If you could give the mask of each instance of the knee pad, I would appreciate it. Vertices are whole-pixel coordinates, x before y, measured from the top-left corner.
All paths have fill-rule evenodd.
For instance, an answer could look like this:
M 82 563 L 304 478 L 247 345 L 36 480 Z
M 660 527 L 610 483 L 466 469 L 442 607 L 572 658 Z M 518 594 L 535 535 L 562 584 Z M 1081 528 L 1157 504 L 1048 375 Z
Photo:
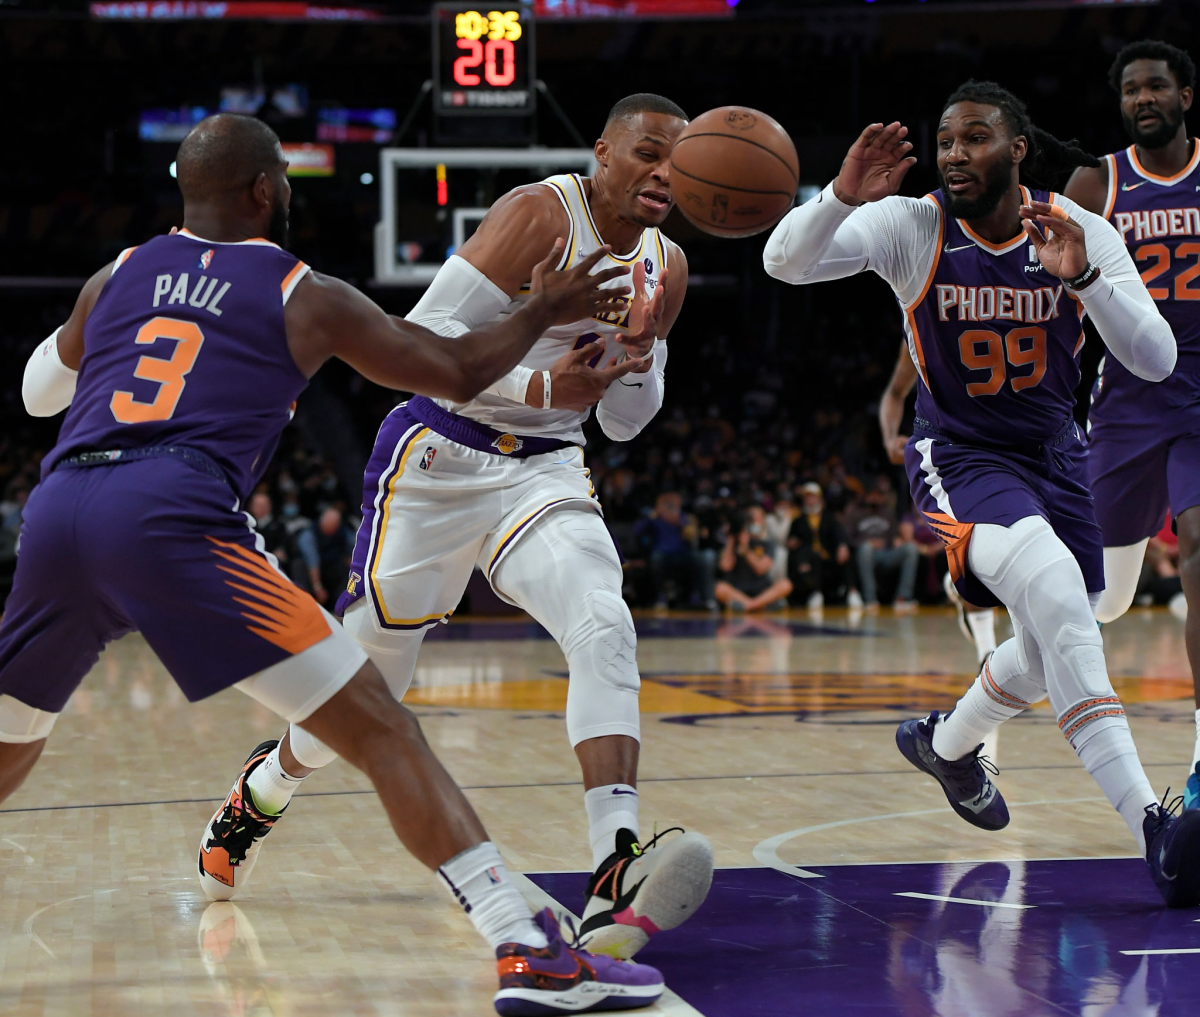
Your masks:
M 637 693 L 641 685 L 636 660 L 636 637 L 632 617 L 626 604 L 620 596 L 607 590 L 593 590 L 583 598 L 580 622 L 564 639 L 563 648 L 568 660 L 573 682 L 578 669 L 581 676 L 591 674 L 617 690 Z
M 289 726 L 289 741 L 292 753 L 295 758 L 301 765 L 313 769 L 318 769 L 329 764 L 338 758 L 336 753 L 317 738 L 295 724 Z

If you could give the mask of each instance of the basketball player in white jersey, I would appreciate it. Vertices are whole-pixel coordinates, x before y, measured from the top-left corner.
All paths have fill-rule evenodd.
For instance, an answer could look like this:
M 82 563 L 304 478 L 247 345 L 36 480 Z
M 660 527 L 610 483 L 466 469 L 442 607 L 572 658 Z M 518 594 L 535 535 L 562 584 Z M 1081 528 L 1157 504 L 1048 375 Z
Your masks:
M 712 879 L 712 846 L 698 833 L 684 833 L 646 851 L 639 843 L 636 781 L 640 734 L 634 625 L 621 595 L 622 567 L 584 465 L 582 424 L 595 404 L 598 422 L 610 438 L 629 441 L 651 420 L 662 404 L 668 334 L 680 310 L 688 282 L 684 253 L 656 229 L 671 209 L 668 155 L 688 120 L 679 106 L 660 96 L 640 93 L 617 102 L 595 147 L 598 168 L 590 179 L 567 174 L 515 189 L 498 200 L 471 239 L 444 266 L 408 318 L 451 338 L 521 307 L 532 270 L 560 236 L 568 236 L 563 267 L 608 244 L 612 252 L 598 267 L 633 266 L 633 295 L 627 312 L 550 329 L 511 374 L 466 404 L 416 397 L 392 412 L 381 427 L 366 473 L 362 522 L 347 589 L 338 603 L 346 625 L 383 673 L 397 699 L 410 685 L 424 632 L 453 613 L 477 564 L 501 598 L 527 611 L 556 638 L 570 665 L 565 725 L 582 770 L 593 867 L 580 934 L 591 950 L 628 958 L 652 935 L 680 924 L 703 902 Z M 246 780 L 258 809 L 281 813 L 303 776 L 335 759 L 334 753 L 294 725 Z M 262 838 L 254 840 L 228 886 L 201 872 L 203 888 L 212 898 L 229 899 L 246 883 Z

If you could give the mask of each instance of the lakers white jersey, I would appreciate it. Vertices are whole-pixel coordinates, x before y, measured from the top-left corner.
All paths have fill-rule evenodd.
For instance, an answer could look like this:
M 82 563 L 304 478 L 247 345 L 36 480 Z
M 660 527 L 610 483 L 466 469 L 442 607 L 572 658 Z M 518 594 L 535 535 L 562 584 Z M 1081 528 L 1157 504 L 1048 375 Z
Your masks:
M 445 400 L 438 401 L 445 408 L 495 428 L 512 433 L 553 437 L 583 443 L 582 425 L 588 414 L 569 410 L 532 408 L 486 391 L 467 403 L 458 404 Z M 602 364 L 624 352 L 616 337 L 626 333 L 627 307 L 620 312 L 552 328 L 539 339 L 520 364 L 535 371 L 547 370 L 566 352 L 585 343 L 601 340 L 605 347 Z M 559 268 L 571 267 L 604 244 L 592 219 L 580 176 L 573 174 L 551 176 L 541 183 L 556 194 L 568 213 L 570 225 L 566 248 Z M 646 228 L 635 248 L 623 254 L 611 254 L 599 262 L 593 271 L 620 266 L 631 267 L 641 260 L 645 269 L 645 296 L 650 300 L 666 266 L 666 252 L 663 240 L 656 228 Z M 503 314 L 512 313 L 528 296 L 524 287 Z M 629 275 L 606 284 L 610 286 L 630 285 Z

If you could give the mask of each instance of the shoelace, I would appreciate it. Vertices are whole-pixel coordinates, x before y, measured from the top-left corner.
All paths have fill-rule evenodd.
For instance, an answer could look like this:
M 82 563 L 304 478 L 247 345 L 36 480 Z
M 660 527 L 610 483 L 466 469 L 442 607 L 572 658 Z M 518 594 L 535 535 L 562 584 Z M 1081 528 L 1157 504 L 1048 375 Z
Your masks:
M 651 839 L 643 845 L 638 845 L 640 854 L 644 854 L 646 850 L 655 846 L 658 841 L 667 834 L 675 831 L 684 832 L 684 828 L 675 825 L 660 832 L 655 832 Z
M 1165 791 L 1160 801 L 1154 805 L 1147 806 L 1145 810 L 1147 815 L 1156 815 L 1160 822 L 1177 814 L 1184 803 L 1184 796 L 1180 795 L 1167 802 L 1171 790 L 1169 786 Z M 1157 809 L 1157 813 L 1151 811 Z
M 593 890 L 594 895 L 600 895 L 606 882 L 610 884 L 610 889 L 606 894 L 615 902 L 620 896 L 621 876 L 624 870 L 631 862 L 645 854 L 647 850 L 654 847 L 660 839 L 667 834 L 675 831 L 684 832 L 684 828 L 677 826 L 658 832 L 656 826 L 654 835 L 645 845 L 635 842 L 633 846 L 633 854 L 619 859 L 604 875 L 596 884 Z
M 258 819 L 245 809 L 239 809 L 230 801 L 213 829 L 213 840 L 225 848 L 231 863 L 235 864 L 245 859 L 248 851 L 255 841 L 273 826 L 273 821 L 267 822 Z
M 960 760 L 944 762 L 943 767 L 951 777 L 962 784 L 973 784 L 977 778 L 975 771 L 975 764 L 979 764 L 984 771 L 994 776 L 999 774 L 999 768 L 985 755 L 971 754 Z M 978 801 L 986 792 L 988 785 L 992 782 L 985 776 L 983 786 L 973 800 Z

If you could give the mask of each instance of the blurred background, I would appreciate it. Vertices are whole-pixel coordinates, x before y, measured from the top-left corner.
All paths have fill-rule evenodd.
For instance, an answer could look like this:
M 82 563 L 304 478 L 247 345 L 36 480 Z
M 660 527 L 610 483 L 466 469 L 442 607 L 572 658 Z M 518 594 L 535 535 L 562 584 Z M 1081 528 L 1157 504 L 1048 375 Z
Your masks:
M 908 123 L 919 160 L 903 190 L 916 196 L 936 187 L 932 140 L 944 98 L 967 77 L 994 78 L 1026 99 L 1037 124 L 1100 155 L 1126 145 L 1106 69 L 1122 43 L 1148 36 L 1184 45 L 1200 38 L 1200 3 L 929 0 L 542 0 L 503 7 L 519 16 L 520 37 L 487 59 L 496 99 L 485 115 L 460 115 L 471 102 L 454 65 L 460 40 L 489 39 L 459 15 L 492 9 L 459 3 L 436 18 L 432 3 L 403 0 L 360 5 L 244 0 L 108 0 L 104 2 L 0 0 L 0 330 L 0 601 L 8 591 L 23 505 L 61 420 L 28 419 L 19 400 L 22 368 L 33 347 L 66 319 L 82 281 L 121 250 L 181 223 L 182 204 L 171 173 L 178 142 L 196 120 L 222 109 L 261 115 L 293 149 L 292 248 L 311 266 L 350 280 L 392 313 L 405 314 L 421 289 L 389 281 L 380 264 L 435 267 L 453 246 L 452 210 L 486 205 L 516 181 L 484 168 L 397 170 L 395 206 L 381 207 L 381 149 L 590 147 L 613 101 L 635 91 L 660 91 L 694 115 L 721 104 L 751 105 L 778 118 L 801 153 L 801 198 L 832 178 L 852 137 L 872 119 Z M 808 288 L 788 288 L 762 273 L 762 237 L 733 241 L 708 238 L 673 212 L 663 230 L 688 253 L 693 282 L 672 338 L 665 407 L 639 439 L 615 445 L 592 427 L 587 454 L 606 515 L 627 562 L 626 594 L 634 605 L 710 609 L 715 565 L 731 533 L 744 529 L 794 582 L 796 604 L 862 602 L 862 545 L 900 549 L 879 574 L 878 599 L 941 600 L 944 558 L 933 535 L 911 518 L 903 470 L 889 463 L 880 440 L 876 411 L 902 342 L 899 316 L 888 286 L 872 276 Z M 362 468 L 379 421 L 404 395 L 376 388 L 335 362 L 316 375 L 249 510 L 293 577 L 325 600 L 340 589 L 358 518 Z M 1084 397 L 1101 351 L 1094 339 L 1085 352 Z M 1170 548 L 1165 546 L 1149 580 L 1170 579 Z

